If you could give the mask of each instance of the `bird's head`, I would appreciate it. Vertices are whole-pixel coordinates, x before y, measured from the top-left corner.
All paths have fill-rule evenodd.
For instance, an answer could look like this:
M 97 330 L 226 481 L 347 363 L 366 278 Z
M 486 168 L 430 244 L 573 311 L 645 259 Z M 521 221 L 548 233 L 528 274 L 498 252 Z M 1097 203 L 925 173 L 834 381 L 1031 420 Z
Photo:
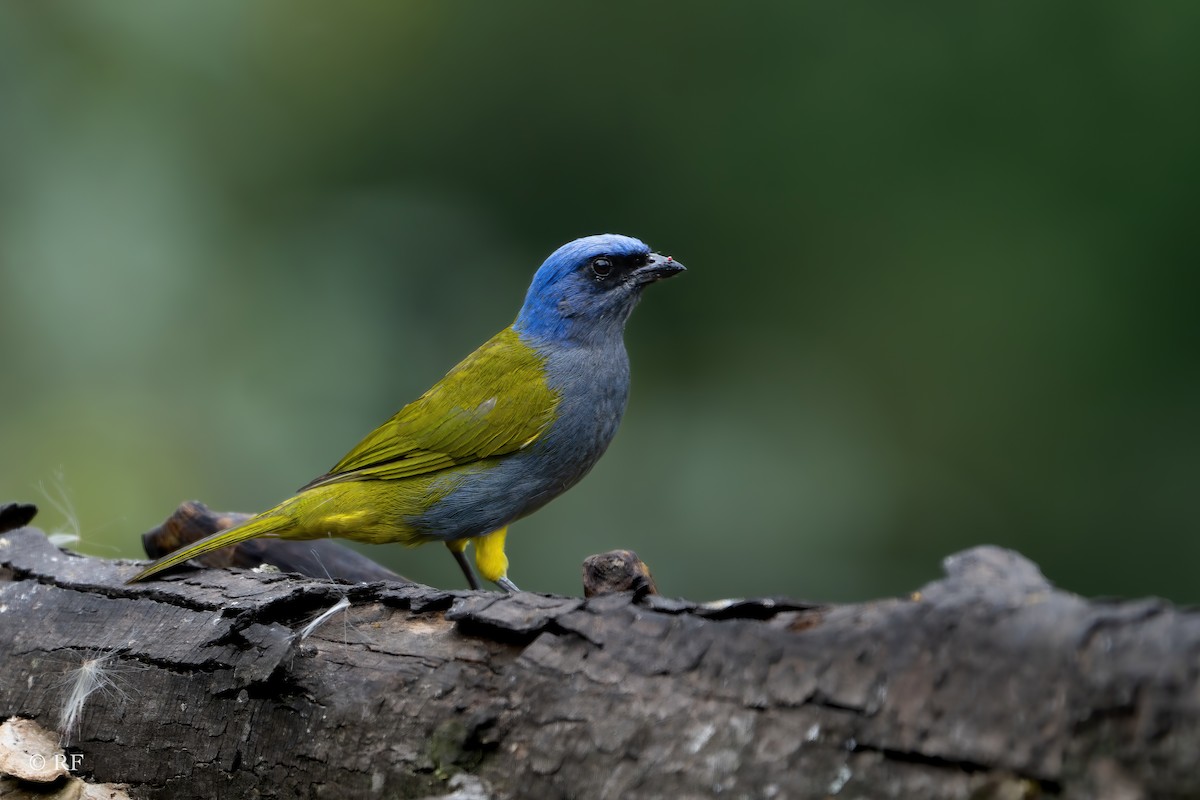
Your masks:
M 653 253 L 647 245 L 635 238 L 613 234 L 602 234 L 581 238 L 562 246 L 548 257 L 535 274 L 514 327 L 519 332 L 540 339 L 591 341 L 620 335 L 645 286 L 683 271 L 684 266 L 670 257 Z

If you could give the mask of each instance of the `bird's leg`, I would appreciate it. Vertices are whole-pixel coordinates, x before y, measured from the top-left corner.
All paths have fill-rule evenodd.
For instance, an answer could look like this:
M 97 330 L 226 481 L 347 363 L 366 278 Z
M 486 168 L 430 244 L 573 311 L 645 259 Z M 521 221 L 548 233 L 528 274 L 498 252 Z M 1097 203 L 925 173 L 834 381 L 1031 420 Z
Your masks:
M 519 591 L 515 584 L 507 578 L 508 560 L 504 550 L 507 526 L 484 536 L 476 537 L 472 540 L 474 544 L 476 565 L 480 573 L 485 579 L 494 582 L 507 592 L 512 593 Z
M 469 540 L 467 539 L 462 539 L 444 542 L 455 559 L 466 578 L 469 586 L 473 590 L 478 590 L 481 588 L 478 580 L 469 562 L 464 553 Z

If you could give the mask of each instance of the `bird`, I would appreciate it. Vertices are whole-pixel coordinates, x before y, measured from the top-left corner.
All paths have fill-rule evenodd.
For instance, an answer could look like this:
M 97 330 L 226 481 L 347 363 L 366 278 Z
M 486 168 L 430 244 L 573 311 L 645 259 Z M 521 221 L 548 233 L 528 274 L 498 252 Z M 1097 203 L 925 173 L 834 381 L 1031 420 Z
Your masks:
M 654 251 L 639 239 L 619 234 L 599 234 L 576 239 L 556 249 L 536 270 L 516 319 L 451 369 L 439 382 L 365 437 L 326 473 L 311 481 L 291 497 L 229 529 L 211 535 L 153 561 L 126 582 L 135 583 L 201 555 L 257 537 L 305 540 L 335 537 L 376 544 L 397 542 L 411 547 L 440 540 L 450 550 L 472 590 L 481 587 L 464 552 L 471 543 L 478 574 L 507 592 L 519 591 L 509 577 L 505 543 L 509 524 L 532 513 L 576 484 L 592 469 L 612 441 L 626 408 L 631 372 L 623 337 L 626 323 L 648 285 L 685 271 L 683 263 Z

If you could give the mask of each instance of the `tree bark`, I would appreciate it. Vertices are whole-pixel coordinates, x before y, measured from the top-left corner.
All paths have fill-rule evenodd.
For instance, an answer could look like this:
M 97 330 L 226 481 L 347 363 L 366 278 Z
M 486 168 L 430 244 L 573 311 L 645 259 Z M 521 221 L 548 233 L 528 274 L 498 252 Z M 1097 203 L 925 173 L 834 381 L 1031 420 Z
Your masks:
M 421 797 L 488 798 L 824 798 L 1180 798 L 1200 796 L 1200 615 L 1157 600 L 1090 601 L 1053 588 L 1030 562 L 1009 551 L 984 546 L 945 559 L 945 576 L 907 597 L 823 607 L 783 598 L 699 604 L 633 592 L 581 598 L 441 590 L 389 581 L 349 585 L 284 575 L 209 569 L 130 586 L 131 563 L 77 556 L 56 548 L 37 530 L 23 528 L 0 535 L 0 719 L 22 716 L 63 737 L 67 754 L 81 757 L 72 772 L 92 783 L 123 783 L 134 798 Z M 63 731 L 60 713 L 85 661 L 101 667 L 109 682 L 88 697 L 74 731 Z M 307 633 L 306 625 L 344 598 L 351 604 Z

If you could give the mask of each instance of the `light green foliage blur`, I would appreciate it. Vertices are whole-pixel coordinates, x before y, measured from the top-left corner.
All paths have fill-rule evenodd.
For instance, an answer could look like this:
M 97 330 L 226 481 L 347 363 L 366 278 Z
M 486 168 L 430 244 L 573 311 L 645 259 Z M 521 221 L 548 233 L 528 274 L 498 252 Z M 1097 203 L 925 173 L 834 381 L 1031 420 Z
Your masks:
M 638 236 L 689 265 L 685 277 L 650 289 L 627 332 L 635 382 L 625 423 L 608 455 L 581 485 L 510 532 L 511 577 L 524 588 L 575 593 L 584 556 L 623 546 L 644 556 L 667 594 L 701 598 L 772 594 L 843 600 L 906 592 L 937 576 L 942 556 L 985 541 L 1021 549 L 1060 585 L 1082 592 L 1200 599 L 1200 381 L 1196 223 L 1200 177 L 1200 4 L 1012 4 L 672 3 L 640 4 L 256 3 L 208 2 L 6 3 L 0 18 L 0 498 L 39 501 L 44 530 L 69 526 L 36 488 L 62 479 L 90 554 L 140 556 L 139 535 L 192 497 L 224 510 L 262 510 L 331 466 L 356 442 L 514 316 L 533 270 L 554 247 L 579 235 L 613 230 Z M 454 588 L 463 584 L 444 548 L 379 547 L 368 552 L 412 578 Z

